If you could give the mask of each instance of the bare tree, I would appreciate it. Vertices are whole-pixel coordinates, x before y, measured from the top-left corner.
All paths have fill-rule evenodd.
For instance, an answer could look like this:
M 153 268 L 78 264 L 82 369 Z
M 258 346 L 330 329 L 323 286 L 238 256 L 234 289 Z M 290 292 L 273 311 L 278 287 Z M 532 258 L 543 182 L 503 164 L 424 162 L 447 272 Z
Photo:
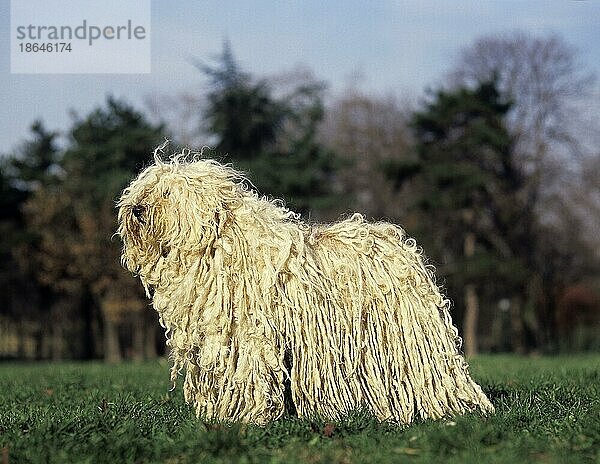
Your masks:
M 152 120 L 157 124 L 162 122 L 166 123 L 168 131 L 175 138 L 175 143 L 192 148 L 199 148 L 211 142 L 204 132 L 201 129 L 202 124 L 201 119 L 204 102 L 202 97 L 190 92 L 182 92 L 175 95 L 164 95 L 160 94 L 148 95 L 145 98 L 145 105 Z
M 600 178 L 598 174 L 600 170 L 600 154 L 583 159 L 577 172 L 572 174 L 563 182 L 561 190 L 555 190 L 543 200 L 542 206 L 547 213 L 542 219 L 542 225 L 551 231 L 552 235 L 560 241 L 556 244 L 562 248 L 568 259 L 572 260 L 571 264 L 563 267 L 566 279 L 572 282 L 585 278 L 589 274 L 600 273 Z M 571 253 L 566 252 L 570 249 Z
M 340 172 L 340 179 L 343 190 L 353 198 L 354 208 L 369 216 L 377 218 L 399 218 L 404 211 L 392 184 L 386 177 L 384 170 L 385 163 L 407 157 L 411 147 L 411 138 L 407 124 L 411 108 L 400 104 L 395 96 L 371 96 L 352 88 L 333 100 L 327 109 L 327 115 L 322 131 L 323 139 L 345 163 Z
M 544 246 L 555 246 L 543 237 L 552 221 L 558 221 L 552 228 L 555 234 L 564 218 L 573 212 L 564 210 L 565 204 L 574 205 L 568 198 L 567 191 L 579 182 L 582 165 L 590 156 L 589 147 L 593 145 L 592 134 L 597 133 L 591 129 L 595 124 L 586 111 L 591 100 L 595 98 L 595 78 L 580 62 L 577 51 L 556 34 L 536 36 L 520 31 L 481 37 L 461 52 L 450 74 L 450 81 L 452 86 L 469 85 L 496 77 L 500 92 L 513 103 L 513 108 L 507 117 L 507 124 L 515 140 L 515 158 L 526 180 L 518 193 L 522 199 L 525 229 L 521 233 L 517 252 L 527 255 L 533 272 L 530 282 L 524 290 L 532 302 L 546 300 L 544 295 L 559 269 L 548 270 L 547 258 L 558 250 L 543 250 Z M 547 342 L 551 330 L 546 326 L 552 318 L 547 304 L 536 307 L 536 314 L 529 318 L 532 331 L 536 333 L 538 344 Z M 511 320 L 513 348 L 523 347 L 523 319 L 520 298 L 511 298 Z
M 595 77 L 580 64 L 577 51 L 556 34 L 537 37 L 521 31 L 509 33 L 482 37 L 462 51 L 450 75 L 452 84 L 467 85 L 497 77 L 499 90 L 513 102 L 513 110 L 509 116 L 508 123 L 518 142 L 518 150 L 522 153 L 524 162 L 532 163 L 534 168 L 550 150 L 562 144 L 575 151 L 580 149 L 579 137 L 573 136 L 581 116 L 582 103 L 593 96 Z
M 536 36 L 521 31 L 499 34 L 480 38 L 462 51 L 450 75 L 452 84 L 467 85 L 497 77 L 499 90 L 513 103 L 513 109 L 509 115 L 507 123 L 516 141 L 515 149 L 524 170 L 529 177 L 526 195 L 533 207 L 539 198 L 546 183 L 547 165 L 560 156 L 565 163 L 573 163 L 572 155 L 584 155 L 587 132 L 582 134 L 582 128 L 590 128 L 590 122 L 584 119 L 586 102 L 594 97 L 595 77 L 580 64 L 577 51 L 557 35 Z

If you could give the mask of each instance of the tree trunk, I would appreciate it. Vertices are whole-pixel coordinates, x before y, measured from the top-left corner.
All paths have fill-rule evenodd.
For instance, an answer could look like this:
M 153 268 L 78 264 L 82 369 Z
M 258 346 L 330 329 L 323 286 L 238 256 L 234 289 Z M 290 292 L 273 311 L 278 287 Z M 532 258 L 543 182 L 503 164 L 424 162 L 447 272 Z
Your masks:
M 21 360 L 26 359 L 26 333 L 25 324 L 22 320 L 17 323 L 17 337 L 18 343 L 17 354 L 17 358 Z
M 552 340 L 557 340 L 553 335 L 554 309 L 553 298 L 553 294 L 557 287 L 545 287 L 543 276 L 538 272 L 535 271 L 529 282 L 527 294 L 530 301 L 532 302 L 534 310 L 534 318 L 532 328 L 535 338 L 535 350 L 546 350 L 552 344 Z
M 144 355 L 146 359 L 154 359 L 157 357 L 156 342 L 156 325 L 154 317 L 154 313 L 149 311 L 145 311 L 141 314 L 143 314 L 145 323 L 144 326 L 145 337 L 144 338 Z
M 110 363 L 119 362 L 121 358 L 120 348 L 117 323 L 110 318 L 104 317 L 104 360 Z
M 52 322 L 49 320 L 43 322 L 38 332 L 40 337 L 38 346 L 39 348 L 38 359 L 46 360 L 51 358 L 52 327 Z
M 479 306 L 475 283 L 467 283 L 464 289 L 465 308 L 464 323 L 464 335 L 463 333 L 465 354 L 468 357 L 477 355 L 478 351 L 478 329 Z M 474 232 L 468 232 L 465 237 L 464 242 L 464 255 L 467 259 L 472 257 L 475 252 L 475 242 L 476 240 Z
M 82 338 L 83 358 L 88 360 L 96 358 L 99 354 L 96 348 L 100 339 L 98 332 L 98 326 L 97 321 L 98 317 L 92 299 L 87 291 L 82 291 L 81 298 L 79 304 L 80 305 L 77 309 L 83 313 L 84 321 L 83 336 Z
M 525 352 L 524 337 L 523 339 L 524 329 L 522 307 L 522 302 L 520 296 L 513 296 L 511 299 L 509 314 L 510 314 L 511 344 L 513 352 L 520 354 L 524 354 Z
M 140 361 L 144 359 L 144 353 L 145 347 L 144 343 L 145 337 L 145 324 L 143 312 L 139 311 L 132 314 L 131 318 L 132 328 L 132 352 L 131 352 L 133 360 Z
M 478 351 L 478 335 L 477 331 L 479 311 L 478 299 L 475 286 L 474 284 L 466 284 L 464 292 L 465 303 L 464 330 L 464 343 L 465 355 L 469 357 L 477 355 Z
M 63 353 L 63 328 L 61 322 L 55 321 L 52 328 L 51 343 L 51 360 L 56 361 L 62 359 Z

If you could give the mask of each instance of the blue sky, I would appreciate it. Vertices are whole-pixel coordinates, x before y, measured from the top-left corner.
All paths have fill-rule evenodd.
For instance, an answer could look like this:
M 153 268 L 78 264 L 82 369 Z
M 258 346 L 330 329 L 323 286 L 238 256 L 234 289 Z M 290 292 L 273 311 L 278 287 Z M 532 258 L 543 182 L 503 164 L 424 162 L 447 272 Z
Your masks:
M 600 2 L 593 0 L 576 1 L 558 0 L 486 0 L 362 1 L 344 0 L 287 2 L 274 0 L 244 1 L 152 0 L 152 73 L 145 75 L 10 75 L 9 42 L 10 0 L 0 0 L 0 152 L 7 152 L 28 135 L 28 128 L 34 119 L 42 118 L 49 128 L 63 130 L 69 126 L 71 109 L 82 115 L 104 102 L 107 93 L 123 98 L 141 108 L 148 95 L 173 95 L 181 91 L 202 92 L 203 78 L 189 62 L 192 57 L 206 60 L 220 52 L 224 38 L 230 39 L 236 57 L 248 71 L 261 75 L 289 70 L 299 64 L 308 66 L 335 91 L 343 89 L 352 75 L 359 73 L 364 76 L 360 86 L 371 92 L 407 94 L 418 98 L 427 86 L 435 86 L 449 68 L 460 49 L 482 35 L 519 29 L 537 33 L 557 32 L 580 51 L 581 62 L 600 75 Z

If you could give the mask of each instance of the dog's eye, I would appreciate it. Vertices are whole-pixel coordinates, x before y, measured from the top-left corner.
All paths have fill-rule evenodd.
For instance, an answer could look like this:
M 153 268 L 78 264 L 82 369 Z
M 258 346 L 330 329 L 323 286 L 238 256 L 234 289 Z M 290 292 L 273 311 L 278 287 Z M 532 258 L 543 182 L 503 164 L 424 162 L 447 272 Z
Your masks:
M 164 198 L 168 198 L 170 194 L 170 192 L 171 191 L 167 190 L 163 192 L 162 197 Z
M 141 220 L 144 210 L 143 206 L 138 205 L 134 205 L 132 209 L 132 212 L 136 219 Z

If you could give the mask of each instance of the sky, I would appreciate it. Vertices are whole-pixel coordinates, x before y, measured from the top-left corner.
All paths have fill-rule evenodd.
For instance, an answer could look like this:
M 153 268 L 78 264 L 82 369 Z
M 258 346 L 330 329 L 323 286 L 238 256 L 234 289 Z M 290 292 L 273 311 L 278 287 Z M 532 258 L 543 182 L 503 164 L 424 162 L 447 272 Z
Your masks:
M 40 117 L 50 129 L 63 131 L 70 126 L 73 112 L 83 115 L 105 102 L 107 94 L 121 98 L 142 109 L 146 100 L 162 95 L 173 96 L 181 92 L 201 94 L 206 87 L 202 76 L 191 63 L 195 59 L 208 61 L 221 51 L 224 40 L 230 41 L 234 54 L 244 69 L 256 75 L 268 75 L 288 71 L 299 65 L 310 68 L 317 77 L 326 81 L 332 92 L 340 92 L 360 75 L 359 86 L 368 92 L 419 97 L 427 87 L 435 87 L 449 70 L 461 49 L 483 35 L 521 30 L 537 34 L 557 33 L 579 51 L 581 63 L 600 76 L 600 2 L 596 0 L 571 1 L 565 0 L 433 0 L 395 1 L 313 0 L 289 2 L 278 0 L 180 0 L 176 1 L 152 0 L 151 19 L 151 74 L 10 74 L 9 48 L 10 0 L 0 0 L 0 153 L 8 153 L 27 137 L 31 123 Z

